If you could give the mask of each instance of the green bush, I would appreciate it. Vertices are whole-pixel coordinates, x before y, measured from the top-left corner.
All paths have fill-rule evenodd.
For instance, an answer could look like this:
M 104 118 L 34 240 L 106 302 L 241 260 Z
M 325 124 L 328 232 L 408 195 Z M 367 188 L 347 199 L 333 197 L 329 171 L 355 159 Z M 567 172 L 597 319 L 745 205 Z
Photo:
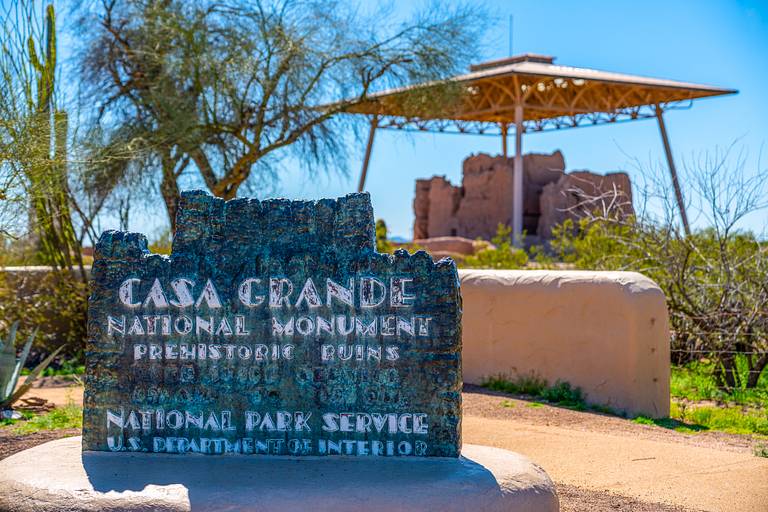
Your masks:
M 758 387 L 761 374 L 768 364 L 768 276 L 768 251 L 752 233 L 720 228 L 709 228 L 684 235 L 672 226 L 639 221 L 631 218 L 619 221 L 611 219 L 583 220 L 577 225 L 569 220 L 553 231 L 552 247 L 564 261 L 572 263 L 578 268 L 597 270 L 627 270 L 640 272 L 654 280 L 665 293 L 671 323 L 673 363 L 683 365 L 706 357 L 712 362 L 711 369 L 718 387 L 730 389 L 752 389 Z
M 524 268 L 528 262 L 528 257 L 525 251 L 512 246 L 510 234 L 511 228 L 499 223 L 496 234 L 491 241 L 495 247 L 483 249 L 474 255 L 466 257 L 461 266 L 465 268 L 508 269 L 515 269 Z
M 53 367 L 59 367 L 62 361 L 66 361 L 75 366 L 82 364 L 86 329 L 88 287 L 79 277 L 65 271 L 50 271 L 40 273 L 28 272 L 16 274 L 0 273 L 0 319 L 8 325 L 15 321 L 19 321 L 19 335 L 25 337 L 37 329 L 38 333 L 29 356 L 29 364 L 34 365 L 43 360 L 46 356 L 60 347 L 64 347 Z
M 575 406 L 582 406 L 586 403 L 584 397 L 580 388 L 576 387 L 572 387 L 570 383 L 558 380 L 553 386 L 544 389 L 540 396 L 546 401 L 560 405 Z

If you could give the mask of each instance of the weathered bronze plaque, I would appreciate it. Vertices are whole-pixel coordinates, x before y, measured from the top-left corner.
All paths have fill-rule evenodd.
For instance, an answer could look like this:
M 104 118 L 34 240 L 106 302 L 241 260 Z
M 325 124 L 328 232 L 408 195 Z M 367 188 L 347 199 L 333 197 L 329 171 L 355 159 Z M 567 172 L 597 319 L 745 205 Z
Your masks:
M 96 247 L 89 309 L 83 450 L 134 451 L 164 453 L 384 456 L 458 456 L 460 451 L 461 387 L 461 302 L 456 266 L 450 259 L 434 263 L 427 253 L 399 251 L 392 256 L 375 252 L 373 214 L 368 194 L 353 194 L 337 200 L 303 201 L 238 199 L 226 202 L 200 191 L 183 193 L 171 256 L 150 254 L 143 234 L 105 231 Z

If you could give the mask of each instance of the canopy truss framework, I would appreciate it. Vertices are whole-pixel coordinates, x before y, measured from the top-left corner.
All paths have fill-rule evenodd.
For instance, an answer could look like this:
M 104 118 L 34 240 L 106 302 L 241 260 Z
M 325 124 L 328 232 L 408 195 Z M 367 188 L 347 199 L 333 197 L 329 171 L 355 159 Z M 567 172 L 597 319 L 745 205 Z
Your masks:
M 472 66 L 469 74 L 457 76 L 447 80 L 380 92 L 345 107 L 347 113 L 368 115 L 371 125 L 358 190 L 364 189 L 375 133 L 378 128 L 443 133 L 460 133 L 502 136 L 502 152 L 506 158 L 509 128 L 514 127 L 515 151 L 513 166 L 513 215 L 511 221 L 513 235 L 518 241 L 522 232 L 522 179 L 523 175 L 522 134 L 527 133 L 564 129 L 653 118 L 657 119 L 683 226 L 686 232 L 691 233 L 663 116 L 665 110 L 690 108 L 694 99 L 737 93 L 737 90 L 590 69 L 553 65 L 554 57 L 527 54 Z M 450 104 L 436 106 L 422 100 L 432 92 L 446 86 L 458 86 L 460 93 Z
M 621 123 L 638 120 L 656 118 L 656 106 L 648 105 L 621 109 L 614 112 L 592 112 L 585 114 L 576 114 L 558 117 L 523 121 L 523 134 L 529 133 L 560 130 L 614 123 Z M 380 115 L 377 119 L 377 129 L 399 130 L 413 132 L 464 134 L 491 136 L 502 136 L 502 123 L 482 121 L 470 121 L 447 119 L 427 119 Z M 660 105 L 662 111 L 689 109 L 692 105 L 692 101 L 667 103 Z

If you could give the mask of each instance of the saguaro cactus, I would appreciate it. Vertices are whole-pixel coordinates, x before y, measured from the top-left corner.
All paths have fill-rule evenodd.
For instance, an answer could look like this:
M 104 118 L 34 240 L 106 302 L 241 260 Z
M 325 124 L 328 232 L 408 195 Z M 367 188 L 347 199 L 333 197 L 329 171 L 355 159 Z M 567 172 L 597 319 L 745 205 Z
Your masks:
M 72 223 L 67 181 L 67 152 L 68 120 L 66 112 L 55 109 L 56 36 L 54 5 L 49 4 L 46 10 L 45 47 L 39 56 L 33 36 L 28 39 L 29 58 L 36 75 L 37 98 L 30 96 L 29 101 L 34 103 L 28 106 L 32 117 L 30 121 L 30 132 L 33 148 L 26 168 L 35 227 L 40 237 L 40 256 L 44 263 L 63 269 L 71 269 L 75 263 L 82 267 L 82 259 Z

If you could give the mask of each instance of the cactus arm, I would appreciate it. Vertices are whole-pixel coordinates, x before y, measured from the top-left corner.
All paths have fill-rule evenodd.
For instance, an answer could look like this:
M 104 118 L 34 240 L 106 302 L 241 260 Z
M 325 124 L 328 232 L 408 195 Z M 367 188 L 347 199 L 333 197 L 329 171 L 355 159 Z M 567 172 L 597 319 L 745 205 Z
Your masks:
M 30 36 L 28 40 L 28 45 L 29 57 L 30 61 L 34 68 L 37 72 L 42 73 L 43 71 L 43 67 L 41 62 L 37 54 L 34 38 Z
M 35 367 L 27 377 L 24 383 L 7 399 L 0 403 L 0 407 L 9 407 L 29 390 L 36 379 L 43 370 L 51 363 L 54 357 L 65 347 L 61 346 L 58 348 L 39 364 Z
M 49 4 L 46 9 L 47 40 L 47 59 L 46 66 L 50 69 L 52 74 L 55 68 L 57 55 L 56 52 L 56 39 L 55 16 L 55 12 L 53 4 Z

